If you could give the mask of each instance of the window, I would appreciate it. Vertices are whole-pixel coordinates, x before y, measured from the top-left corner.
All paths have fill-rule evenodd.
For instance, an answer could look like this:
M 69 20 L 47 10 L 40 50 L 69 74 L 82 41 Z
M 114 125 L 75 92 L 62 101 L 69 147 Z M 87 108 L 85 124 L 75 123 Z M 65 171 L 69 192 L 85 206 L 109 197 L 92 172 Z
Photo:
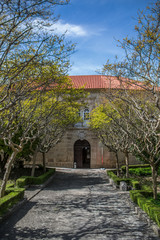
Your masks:
M 84 112 L 84 120 L 89 120 L 89 109 L 85 109 Z
M 88 127 L 88 121 L 90 118 L 89 114 L 89 110 L 90 109 L 87 108 L 83 109 L 78 112 L 78 116 L 80 117 L 80 121 L 73 126 L 77 127 Z

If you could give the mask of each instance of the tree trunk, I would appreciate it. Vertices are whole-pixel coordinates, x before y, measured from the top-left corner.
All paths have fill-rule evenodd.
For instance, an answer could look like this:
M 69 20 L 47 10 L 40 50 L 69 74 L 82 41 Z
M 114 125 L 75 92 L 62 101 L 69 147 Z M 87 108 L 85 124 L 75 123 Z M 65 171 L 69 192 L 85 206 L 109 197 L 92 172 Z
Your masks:
M 126 178 L 130 177 L 129 176 L 129 156 L 128 152 L 125 152 L 125 158 L 126 172 Z
M 8 160 L 7 166 L 3 179 L 0 191 L 0 197 L 3 197 L 5 193 L 6 186 L 11 170 L 12 165 L 19 151 L 14 151 L 11 155 Z
M 118 153 L 117 152 L 115 153 L 116 157 L 116 163 L 117 177 L 121 176 L 120 175 L 120 171 L 119 162 Z
M 155 165 L 153 164 L 151 165 L 152 173 L 152 182 L 153 186 L 152 184 L 153 194 L 153 198 L 156 199 L 157 199 L 157 170 Z
M 45 174 L 46 171 L 46 163 L 45 152 L 42 153 L 43 159 L 43 170 Z
M 36 149 L 33 155 L 33 157 L 32 162 L 33 160 L 32 167 L 31 176 L 34 177 L 35 171 L 36 162 L 36 158 L 38 151 L 37 149 Z

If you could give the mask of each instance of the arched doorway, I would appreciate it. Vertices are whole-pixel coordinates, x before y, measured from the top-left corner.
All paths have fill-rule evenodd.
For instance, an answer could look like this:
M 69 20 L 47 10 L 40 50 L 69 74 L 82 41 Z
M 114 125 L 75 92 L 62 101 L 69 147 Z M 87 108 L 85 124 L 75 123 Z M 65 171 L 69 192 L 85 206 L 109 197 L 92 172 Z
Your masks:
M 91 153 L 90 149 L 90 145 L 88 141 L 86 140 L 77 140 L 74 145 L 74 162 L 76 163 L 76 167 L 79 168 L 90 168 L 90 158 L 91 160 L 90 151 Z

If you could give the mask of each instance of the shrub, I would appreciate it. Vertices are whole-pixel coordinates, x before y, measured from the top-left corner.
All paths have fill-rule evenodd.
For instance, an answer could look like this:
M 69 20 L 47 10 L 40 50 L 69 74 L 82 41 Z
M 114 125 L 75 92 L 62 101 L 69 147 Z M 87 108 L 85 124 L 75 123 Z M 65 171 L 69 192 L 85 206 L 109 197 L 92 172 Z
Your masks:
M 148 194 L 152 193 L 150 192 L 151 193 L 144 191 L 146 190 L 131 190 L 130 193 L 130 197 L 134 203 L 135 202 L 137 205 L 138 203 L 138 198 L 142 197 L 143 196 L 147 193 Z
M 155 220 L 158 225 L 159 227 L 160 225 L 160 211 L 157 212 L 156 210 L 154 213 Z
M 8 183 L 6 186 L 6 188 L 10 188 L 14 187 L 14 183 Z
M 135 203 L 143 210 L 147 213 L 149 217 L 155 221 L 160 228 L 160 193 L 158 196 L 158 200 L 154 200 L 153 197 L 153 193 L 151 187 L 151 186 L 144 184 L 146 185 L 142 185 L 142 189 L 140 190 L 138 190 L 141 186 L 139 181 L 135 179 L 131 178 L 126 178 L 128 179 L 122 178 L 118 178 L 114 172 L 112 171 L 107 171 L 108 176 L 113 179 L 113 180 L 118 186 L 121 181 L 124 181 L 131 185 L 135 190 L 131 190 L 130 193 L 130 197 L 134 203 Z
M 117 176 L 115 173 L 115 171 L 107 171 L 107 175 L 112 179 L 113 179 L 114 183 L 119 186 L 121 181 L 122 181 L 124 180 L 118 177 Z
M 23 187 L 27 185 L 27 179 L 26 181 L 27 177 L 26 176 L 22 176 L 22 177 L 16 180 L 16 186 L 19 187 Z
M 148 191 L 152 191 L 152 186 L 151 185 L 143 184 L 141 186 L 142 191 L 143 190 Z
M 129 173 L 133 175 L 142 176 L 151 176 L 152 173 L 151 168 L 149 164 L 141 164 L 139 165 L 129 165 Z M 125 174 L 126 170 L 126 166 L 122 166 L 121 169 L 122 173 Z M 158 175 L 160 175 L 160 166 L 158 169 Z
M 139 207 L 147 213 L 150 218 L 156 222 L 159 227 L 160 227 L 160 197 L 159 195 L 159 200 L 155 200 L 153 199 L 153 195 L 151 191 L 137 190 L 134 190 L 130 191 L 130 196 L 133 201 L 134 202 L 139 205 Z
M 38 177 L 24 176 L 18 179 L 17 178 L 16 185 L 19 187 L 23 187 L 27 185 L 41 184 L 45 182 L 50 176 L 52 176 L 55 171 L 55 169 L 51 169 L 49 170 L 45 173 L 42 175 Z
M 10 193 L 7 195 L 1 198 L 0 199 L 0 215 L 3 216 L 8 210 L 10 208 L 15 204 L 21 200 L 24 196 L 24 190 L 26 189 L 22 188 L 12 188 L 12 191 L 10 188 Z
M 151 176 L 152 173 L 151 168 L 145 167 L 147 168 L 133 168 L 129 169 L 129 173 L 132 175 L 141 176 Z
M 23 187 L 26 185 L 37 184 L 41 184 L 47 180 L 55 171 L 55 169 L 51 169 L 44 174 L 38 177 L 35 177 L 25 176 L 18 179 L 17 178 L 16 185 L 17 187 L 14 188 L 14 183 L 10 184 L 8 184 L 5 192 L 5 196 L 1 198 L 0 199 L 0 216 L 3 216 L 8 210 L 10 208 L 24 197 L 24 193 L 25 189 L 21 187 Z
M 141 189 L 140 182 L 137 180 L 131 180 L 130 182 L 134 190 L 135 189 L 140 190 Z
M 49 171 L 42 175 L 38 177 L 33 179 L 33 184 L 41 184 L 45 182 L 50 176 L 52 176 L 55 171 L 55 169 L 50 169 Z
M 148 164 L 139 164 L 137 165 L 129 165 L 129 169 L 134 168 L 147 168 L 151 166 Z M 121 169 L 122 172 L 125 173 L 126 173 L 126 166 L 122 166 Z
M 118 187 L 120 184 L 120 182 L 124 181 L 125 182 L 129 185 L 130 185 L 134 188 L 135 188 L 139 189 L 140 187 L 140 185 L 138 181 L 132 178 L 123 178 L 117 177 L 116 173 L 115 175 L 116 171 L 110 170 L 106 172 L 108 173 L 107 174 L 112 180 L 113 178 L 113 180 Z

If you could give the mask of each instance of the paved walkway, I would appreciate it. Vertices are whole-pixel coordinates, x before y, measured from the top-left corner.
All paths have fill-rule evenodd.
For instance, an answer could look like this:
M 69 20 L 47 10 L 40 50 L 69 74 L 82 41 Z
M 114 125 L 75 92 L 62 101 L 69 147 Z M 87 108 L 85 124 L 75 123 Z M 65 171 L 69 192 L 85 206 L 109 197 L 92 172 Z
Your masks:
M 155 240 L 159 239 L 147 225 L 147 224 L 139 220 L 137 216 L 128 204 L 128 193 L 115 190 L 109 183 L 106 174 L 104 170 L 95 170 L 59 169 L 52 181 L 47 187 L 38 193 L 31 199 L 21 206 L 21 208 L 8 218 L 5 222 L 1 223 L 0 234 L 0 240 L 27 240 L 38 240 L 42 239 L 47 240 L 53 239 L 62 240 L 119 240 L 133 240 L 137 239 L 142 240 L 146 240 L 150 239 Z M 33 189 L 27 192 L 27 196 L 30 197 L 35 193 Z

